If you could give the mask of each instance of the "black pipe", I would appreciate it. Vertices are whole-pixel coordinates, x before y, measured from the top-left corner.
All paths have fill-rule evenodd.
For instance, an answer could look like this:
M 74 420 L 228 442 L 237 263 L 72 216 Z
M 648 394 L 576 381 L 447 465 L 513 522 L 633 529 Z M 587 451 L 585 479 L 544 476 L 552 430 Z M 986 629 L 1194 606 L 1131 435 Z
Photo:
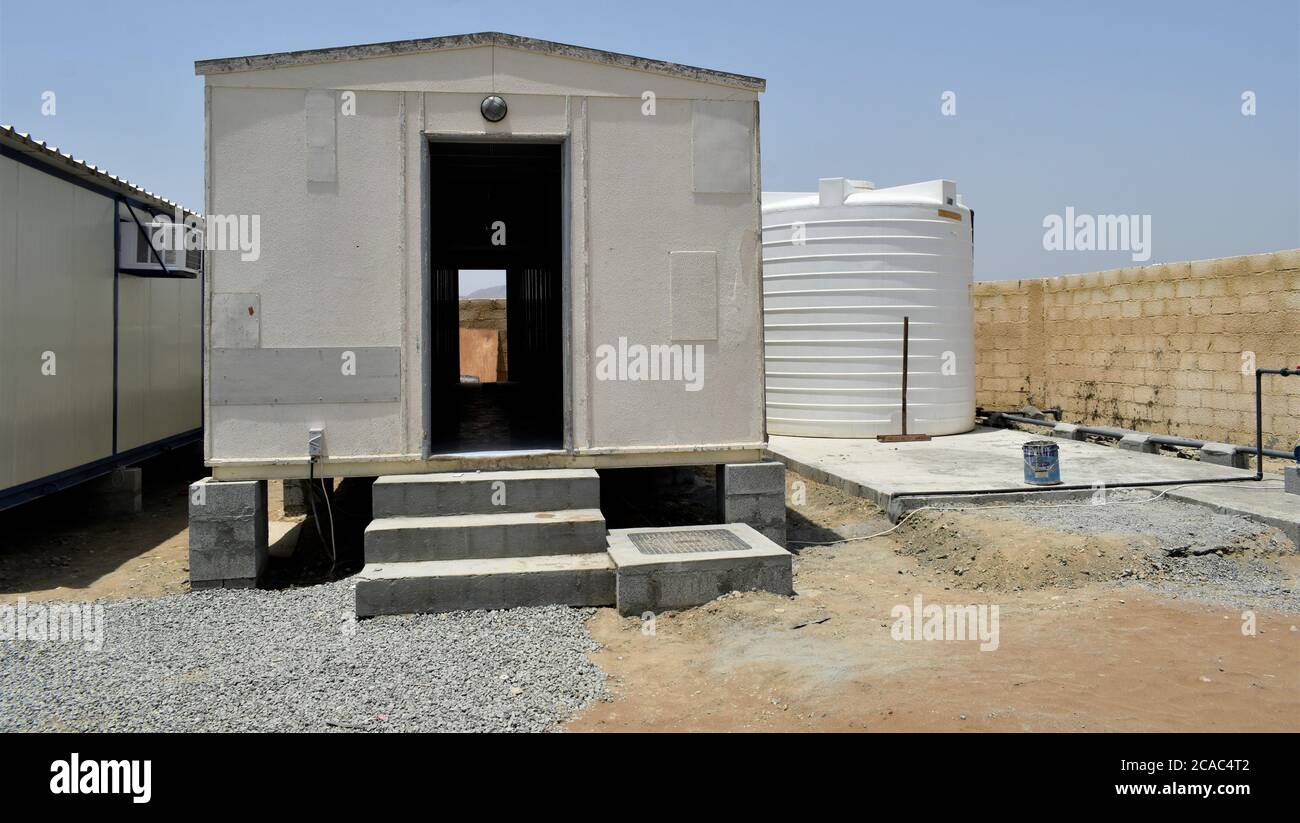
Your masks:
M 983 490 L 933 490 L 898 492 L 891 495 L 891 499 L 905 497 L 951 496 L 965 496 L 1007 494 L 1015 494 L 1030 492 L 1072 491 L 1095 490 L 1099 488 L 1098 484 L 1083 485 L 1079 484 L 1063 485 L 1059 484 L 1048 486 L 1029 485 L 1017 487 Z M 1261 480 L 1257 475 L 1243 477 L 1205 478 L 1183 480 L 1140 481 L 1106 484 L 1099 485 L 1107 489 L 1157 487 L 1163 486 L 1172 487 L 1200 484 L 1213 484 Z
M 1263 480 L 1263 457 L 1267 453 L 1263 446 L 1262 417 L 1262 375 L 1267 374 L 1273 374 L 1285 377 L 1293 375 L 1300 375 L 1300 367 L 1293 368 L 1283 367 L 1279 369 L 1256 368 L 1255 372 L 1256 394 L 1256 461 L 1257 465 L 1256 474 L 1256 479 Z M 1282 453 L 1283 458 L 1290 457 L 1290 454 Z
M 1190 448 L 1201 448 L 1207 441 L 1153 433 L 1147 435 L 1150 442 L 1163 445 Z M 1081 426 L 1076 427 L 1078 431 L 1088 434 L 1120 440 L 1124 435 L 1138 432 L 1108 427 Z M 1050 421 L 1004 413 L 995 413 L 1002 419 L 1016 423 L 1054 428 L 1056 424 Z M 1274 449 L 1262 449 L 1265 456 L 1283 459 L 1293 458 L 1292 452 Z M 1258 442 L 1257 447 L 1233 446 L 1237 451 L 1258 454 Z M 1296 374 L 1296 370 L 1291 370 L 1291 374 Z

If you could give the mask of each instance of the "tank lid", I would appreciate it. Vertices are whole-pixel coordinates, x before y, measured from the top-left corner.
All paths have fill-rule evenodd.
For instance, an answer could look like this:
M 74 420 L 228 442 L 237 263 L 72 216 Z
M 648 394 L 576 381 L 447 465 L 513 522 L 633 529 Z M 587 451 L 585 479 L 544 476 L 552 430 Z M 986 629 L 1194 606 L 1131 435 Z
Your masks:
M 874 190 L 874 183 L 864 180 L 857 180 L 839 177 L 841 178 L 819 178 L 819 205 L 824 207 L 842 205 L 849 196 L 855 193 Z

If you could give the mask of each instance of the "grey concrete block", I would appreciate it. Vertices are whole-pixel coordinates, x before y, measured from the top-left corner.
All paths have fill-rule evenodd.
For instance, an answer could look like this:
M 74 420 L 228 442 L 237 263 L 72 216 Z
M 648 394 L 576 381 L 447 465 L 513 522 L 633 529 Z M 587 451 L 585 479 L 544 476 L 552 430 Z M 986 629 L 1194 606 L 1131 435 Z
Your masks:
M 1201 461 L 1209 464 L 1227 466 L 1242 469 L 1250 468 L 1250 459 L 1248 454 L 1238 451 L 1234 445 L 1222 443 L 1205 443 L 1198 452 Z
M 247 589 L 256 587 L 258 581 L 254 578 L 242 578 L 238 579 L 191 581 L 191 590 L 230 589 Z
M 228 581 L 235 585 L 254 583 L 262 576 L 267 560 L 268 536 L 267 481 L 215 481 L 211 478 L 205 478 L 190 486 L 189 505 L 189 550 L 191 587 L 198 588 L 226 585 Z
M 1284 489 L 1289 493 L 1300 495 L 1300 467 L 1294 466 L 1289 466 L 1284 469 Z
M 735 464 L 722 464 L 717 466 L 716 485 L 718 517 L 722 523 L 746 523 L 780 545 L 784 545 L 786 512 L 785 499 L 784 464 L 765 460 L 759 463 Z
M 136 514 L 142 512 L 142 469 L 138 467 L 121 467 L 115 469 L 109 474 L 92 481 L 90 509 L 96 514 L 115 516 Z
M 762 590 L 784 595 L 792 594 L 792 555 L 771 540 L 745 524 L 728 524 L 719 526 L 698 526 L 661 529 L 625 529 L 611 531 L 609 553 L 617 569 L 616 600 L 620 613 L 626 615 L 694 607 L 732 591 Z M 747 548 L 658 554 L 646 554 L 637 547 L 631 538 L 634 533 L 664 534 L 717 529 L 729 531 L 745 543 Z
M 476 560 L 431 561 L 408 563 L 368 564 L 356 578 L 356 616 L 482 609 L 499 609 L 543 605 L 606 606 L 615 603 L 615 568 L 609 554 L 596 554 Z
M 722 494 L 780 493 L 783 497 L 785 491 L 784 479 L 786 467 L 781 463 L 773 461 L 764 461 L 755 463 L 731 464 L 722 464 L 717 467 L 717 485 Z
M 308 481 L 299 479 L 282 480 L 282 516 L 291 517 L 304 515 L 309 512 L 310 504 L 307 496 L 309 492 Z
M 1076 424 L 1064 423 L 1057 423 L 1049 436 L 1081 441 L 1086 439 L 1086 434 L 1080 430 Z
M 1119 442 L 1119 447 L 1126 450 L 1145 453 L 1154 453 L 1158 452 L 1159 446 L 1150 440 L 1151 435 L 1142 433 L 1133 433 L 1124 436 Z
M 599 476 L 594 470 L 586 469 L 466 472 L 383 476 L 377 479 L 372 489 L 373 517 L 425 516 L 550 511 L 599 508 Z
M 606 537 L 605 520 L 598 509 L 459 515 L 437 517 L 392 517 L 373 520 L 365 529 L 365 556 L 368 563 L 501 558 L 604 552 Z

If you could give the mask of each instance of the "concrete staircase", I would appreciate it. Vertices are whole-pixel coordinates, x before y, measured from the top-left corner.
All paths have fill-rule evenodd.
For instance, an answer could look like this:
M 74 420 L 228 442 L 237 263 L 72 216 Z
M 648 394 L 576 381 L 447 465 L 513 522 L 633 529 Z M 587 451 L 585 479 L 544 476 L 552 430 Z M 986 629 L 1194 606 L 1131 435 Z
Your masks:
M 478 609 L 496 609 L 534 605 L 608 605 L 615 602 L 615 566 L 607 551 L 607 531 L 599 507 L 599 478 L 594 470 L 545 470 L 381 476 L 373 487 L 373 520 L 365 532 L 365 566 L 356 580 L 357 616 Z

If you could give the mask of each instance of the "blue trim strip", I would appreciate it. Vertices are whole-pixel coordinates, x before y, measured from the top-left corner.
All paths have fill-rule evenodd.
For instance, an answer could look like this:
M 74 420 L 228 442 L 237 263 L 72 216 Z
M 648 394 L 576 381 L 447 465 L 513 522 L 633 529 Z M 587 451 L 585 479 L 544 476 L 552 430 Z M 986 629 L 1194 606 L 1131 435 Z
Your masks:
M 53 474 L 0 491 L 0 511 L 104 475 L 121 466 L 128 466 L 201 439 L 203 428 L 197 428 L 105 458 Z

